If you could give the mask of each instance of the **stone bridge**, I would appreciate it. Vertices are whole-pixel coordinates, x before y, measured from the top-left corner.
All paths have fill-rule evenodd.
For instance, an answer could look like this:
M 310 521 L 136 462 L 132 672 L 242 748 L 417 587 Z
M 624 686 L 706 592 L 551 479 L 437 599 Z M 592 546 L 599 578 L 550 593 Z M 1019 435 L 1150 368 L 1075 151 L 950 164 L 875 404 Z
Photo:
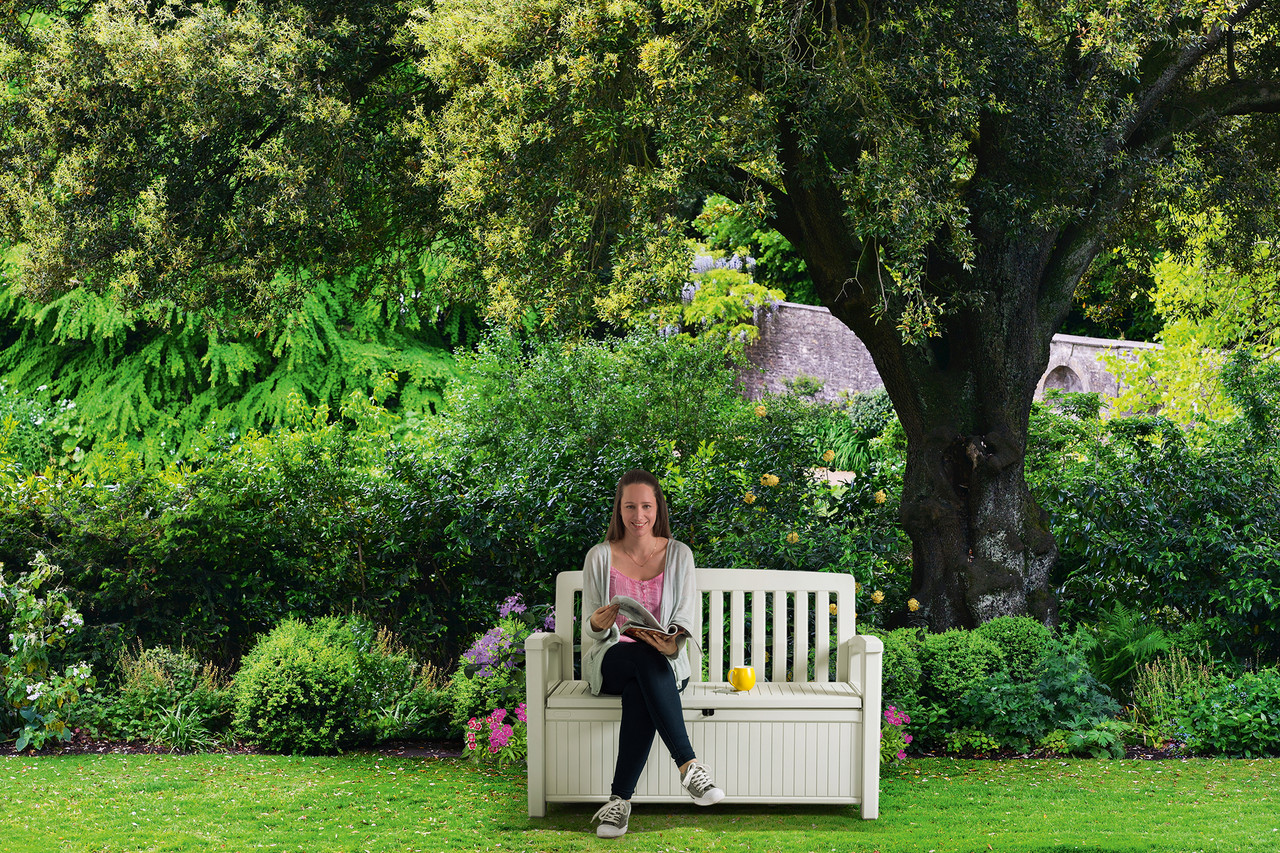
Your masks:
M 760 324 L 760 339 L 747 348 L 747 357 L 752 366 L 743 371 L 741 379 L 746 395 L 758 399 L 763 393 L 786 391 L 784 381 L 810 376 L 824 383 L 818 399 L 835 400 L 842 391 L 856 392 L 872 390 L 883 385 L 867 350 L 858 337 L 824 307 L 785 302 Z M 1040 380 L 1037 397 L 1041 397 L 1045 388 L 1099 393 L 1105 397 L 1116 397 L 1119 392 L 1118 382 L 1099 357 L 1105 353 L 1115 353 L 1132 358 L 1139 350 L 1160 348 L 1159 344 L 1091 338 L 1058 334 L 1053 337 L 1047 370 Z

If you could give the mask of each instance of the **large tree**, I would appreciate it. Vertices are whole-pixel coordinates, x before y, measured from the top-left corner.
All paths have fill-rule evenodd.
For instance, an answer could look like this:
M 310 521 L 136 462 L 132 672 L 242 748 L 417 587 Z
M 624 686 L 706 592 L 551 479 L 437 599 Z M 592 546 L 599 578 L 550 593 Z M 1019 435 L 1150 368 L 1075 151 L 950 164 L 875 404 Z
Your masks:
M 39 295 L 84 284 L 135 301 L 217 302 L 266 315 L 281 301 L 281 272 L 403 265 L 441 234 L 450 236 L 460 276 L 486 281 L 491 312 L 521 319 L 534 307 L 549 324 L 646 317 L 651 301 L 675 294 L 688 272 L 687 224 L 705 196 L 716 192 L 757 209 L 802 252 L 821 300 L 869 346 L 910 440 L 902 519 L 914 542 L 913 592 L 933 628 L 975 623 L 1008 612 L 1055 618 L 1049 583 L 1055 545 L 1022 477 L 1030 400 L 1075 287 L 1095 257 L 1166 198 L 1224 209 L 1234 245 L 1268 223 L 1276 182 L 1279 3 L 1139 0 L 828 2 L 757 0 L 457 0 L 324 3 L 312 0 L 188 4 L 116 0 L 91 5 L 37 0 L 51 17 L 0 11 L 0 68 L 6 80 L 0 175 L 5 234 L 26 244 L 23 279 Z
M 1170 0 L 859 0 L 676 0 L 597 2 L 578 0 L 442 0 L 416 30 L 427 52 L 421 67 L 450 97 L 428 138 L 454 203 L 471 211 L 487 269 L 510 306 L 541 305 L 549 315 L 585 309 L 637 313 L 670 264 L 669 241 L 689 203 L 712 191 L 757 207 L 801 252 L 823 303 L 867 344 L 909 439 L 901 518 L 914 543 L 912 593 L 934 629 L 975 624 L 1006 613 L 1056 619 L 1049 578 L 1057 553 L 1045 519 L 1024 482 L 1028 414 L 1053 336 L 1070 310 L 1073 292 L 1095 258 L 1164 202 L 1224 205 L 1240 246 L 1251 230 L 1270 225 L 1277 179 L 1280 2 Z

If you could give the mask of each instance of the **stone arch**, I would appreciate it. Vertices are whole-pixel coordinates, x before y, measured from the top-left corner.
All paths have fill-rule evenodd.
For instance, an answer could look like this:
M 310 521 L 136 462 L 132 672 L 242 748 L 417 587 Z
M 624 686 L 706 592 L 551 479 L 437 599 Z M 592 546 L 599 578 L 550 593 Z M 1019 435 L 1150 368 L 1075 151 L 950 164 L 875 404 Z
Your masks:
M 1055 367 L 1046 375 L 1043 386 L 1044 390 L 1053 389 L 1069 392 L 1079 392 L 1088 390 L 1086 384 L 1076 372 L 1068 365 L 1062 364 Z

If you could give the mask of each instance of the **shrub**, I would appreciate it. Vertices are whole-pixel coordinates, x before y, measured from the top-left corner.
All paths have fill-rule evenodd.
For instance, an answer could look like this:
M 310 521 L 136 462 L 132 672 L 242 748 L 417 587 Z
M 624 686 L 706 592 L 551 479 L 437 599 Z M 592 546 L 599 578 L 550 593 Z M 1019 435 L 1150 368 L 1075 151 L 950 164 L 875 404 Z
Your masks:
M 1275 710 L 1280 707 L 1280 670 L 1267 669 L 1256 673 L 1245 673 L 1234 679 L 1220 675 L 1215 677 L 1203 695 L 1191 706 L 1187 719 L 1190 730 L 1189 749 L 1199 753 L 1214 753 L 1237 757 L 1254 758 L 1280 755 L 1280 715 Z
M 1280 611 L 1266 603 L 1280 595 L 1280 489 L 1271 437 L 1279 420 L 1263 379 L 1240 371 L 1232 394 L 1256 405 L 1240 407 L 1248 413 L 1229 422 L 1185 430 L 1166 418 L 1141 416 L 1103 419 L 1082 407 L 1063 415 L 1039 406 L 1033 414 L 1028 453 L 1028 482 L 1049 514 L 1060 552 L 1061 612 L 1068 621 L 1086 621 L 1108 604 L 1117 602 L 1145 616 L 1162 610 L 1175 616 L 1169 621 L 1204 622 L 1228 643 L 1237 659 L 1280 657 Z
M 996 742 L 1000 747 L 1027 751 L 1050 731 L 1054 712 L 1042 695 L 1039 683 L 1013 678 L 1009 672 L 1003 671 L 992 675 L 970 688 L 958 705 L 958 719 L 971 729 L 980 731 Z
M 926 697 L 946 706 L 952 706 L 962 698 L 970 688 L 1003 667 L 1004 659 L 1000 648 L 993 642 L 973 632 L 960 629 L 954 629 L 940 634 L 926 634 L 924 638 L 922 662 L 924 692 Z
M 886 702 L 891 701 L 901 708 L 913 710 L 919 707 L 922 676 L 920 657 L 922 643 L 919 630 L 911 628 L 904 628 L 880 634 L 884 647 L 882 675 L 883 692 Z
M 57 672 L 56 654 L 83 625 L 83 620 L 62 589 L 41 590 L 58 572 L 42 554 L 37 554 L 29 573 L 21 574 L 11 583 L 0 570 L 0 634 L 8 637 L 7 647 L 0 647 L 0 689 L 3 693 L 0 717 L 4 722 L 4 735 L 14 738 L 16 750 L 41 749 L 50 740 L 66 741 L 72 736 L 66 718 L 82 692 L 93 685 L 89 666 L 82 662 L 67 666 L 63 672 Z
M 241 735 L 275 753 L 334 753 L 353 743 L 364 724 L 362 717 L 368 713 L 367 696 L 362 694 L 358 677 L 359 657 L 352 632 L 337 618 L 324 618 L 310 625 L 297 620 L 286 620 L 268 634 L 245 657 L 235 677 L 235 723 Z
M 472 644 L 463 655 L 450 681 L 452 708 L 450 719 L 455 732 L 465 735 L 472 721 L 501 709 L 522 703 L 525 696 L 524 642 L 531 633 L 543 626 L 539 614 L 528 610 L 520 596 L 510 596 L 498 609 L 498 622 L 494 627 L 475 637 Z
M 1120 712 L 1119 706 L 1101 690 L 1101 685 L 1091 675 L 1080 652 L 1069 644 L 1052 642 L 1042 655 L 1041 676 L 1037 681 L 1028 681 L 1005 669 L 993 674 L 969 689 L 957 707 L 955 722 L 963 730 L 980 731 L 1001 747 L 1026 751 L 1041 745 L 1055 730 L 1064 731 L 1064 749 L 1069 752 L 1092 752 L 1096 749 L 1111 749 L 1108 733 L 1080 735 L 1085 732 L 1096 732 Z
M 1012 680 L 1037 682 L 1044 671 L 1044 659 L 1052 643 L 1052 635 L 1048 628 L 1031 618 L 1006 616 L 991 620 L 974 629 L 976 634 L 991 641 L 1001 650 L 1006 668 Z
M 86 719 L 102 736 L 131 740 L 141 740 L 182 749 L 211 744 L 214 734 L 228 730 L 233 707 L 233 698 L 229 678 L 215 666 L 201 663 L 188 650 L 153 647 L 135 653 L 122 653 L 119 663 L 120 683 L 114 693 L 98 694 L 96 698 L 97 713 Z

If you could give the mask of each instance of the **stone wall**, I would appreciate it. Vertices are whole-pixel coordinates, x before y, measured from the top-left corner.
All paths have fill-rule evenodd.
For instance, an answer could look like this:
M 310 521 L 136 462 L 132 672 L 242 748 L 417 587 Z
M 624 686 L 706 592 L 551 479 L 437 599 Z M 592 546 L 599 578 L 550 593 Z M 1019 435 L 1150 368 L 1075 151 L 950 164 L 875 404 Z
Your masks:
M 760 338 L 746 350 L 750 365 L 740 376 L 745 393 L 753 400 L 765 394 L 786 391 L 785 382 L 802 377 L 817 379 L 824 385 L 818 399 L 834 400 L 843 392 L 868 391 L 883 385 L 869 353 L 858 337 L 824 307 L 783 302 L 760 326 Z M 1126 357 L 1143 349 L 1159 348 L 1157 344 L 1057 335 L 1053 339 L 1048 367 L 1039 385 L 1037 397 L 1048 387 L 1076 391 L 1095 391 L 1112 398 L 1118 394 L 1118 383 L 1099 356 L 1112 351 Z

